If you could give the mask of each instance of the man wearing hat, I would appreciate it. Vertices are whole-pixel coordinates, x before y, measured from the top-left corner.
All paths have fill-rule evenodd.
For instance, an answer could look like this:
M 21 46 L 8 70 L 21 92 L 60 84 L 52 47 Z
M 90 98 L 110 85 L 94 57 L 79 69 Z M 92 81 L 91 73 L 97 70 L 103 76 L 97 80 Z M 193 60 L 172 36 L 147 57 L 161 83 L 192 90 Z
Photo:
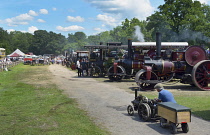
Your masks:
M 164 88 L 161 83 L 159 83 L 155 85 L 154 88 L 155 89 L 159 92 L 158 101 L 165 102 L 171 102 L 176 103 L 176 102 L 173 95 L 170 91 L 164 89 Z

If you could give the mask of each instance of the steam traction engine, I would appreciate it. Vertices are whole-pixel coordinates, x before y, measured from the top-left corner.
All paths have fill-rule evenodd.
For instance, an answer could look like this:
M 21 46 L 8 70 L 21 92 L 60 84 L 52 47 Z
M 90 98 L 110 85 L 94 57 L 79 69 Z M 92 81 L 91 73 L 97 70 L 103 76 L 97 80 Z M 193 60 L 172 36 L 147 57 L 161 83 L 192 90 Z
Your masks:
M 137 72 L 142 68 L 142 61 L 138 61 L 140 60 L 136 57 L 135 57 L 133 48 L 132 47 L 132 42 L 129 38 L 128 42 L 127 49 L 127 54 L 124 55 L 123 58 L 116 57 L 113 63 L 112 63 L 113 65 L 108 68 L 107 74 L 110 80 L 113 81 L 121 81 L 123 79 L 128 79 L 134 77 Z
M 84 47 L 90 51 L 91 52 L 89 58 L 89 64 L 88 62 L 89 67 L 91 70 L 91 76 L 95 77 L 106 76 L 107 74 L 107 68 L 109 68 L 111 64 L 112 66 L 113 61 L 115 58 L 120 48 L 121 49 L 126 49 L 129 47 L 126 45 L 122 45 L 122 43 L 120 42 L 108 42 L 105 46 L 104 44 L 103 46 L 101 41 L 100 45 L 85 45 Z
M 129 38 L 128 43 L 128 53 L 126 57 L 123 58 L 125 59 L 116 59 L 113 64 L 108 70 L 108 76 L 110 80 L 115 81 L 120 81 L 123 79 L 128 79 L 134 77 L 137 73 L 141 75 L 144 70 L 140 70 L 145 68 L 145 61 L 150 61 L 150 59 L 152 59 L 156 57 L 156 43 L 154 42 L 132 42 Z M 178 49 L 182 49 L 189 45 L 188 44 L 187 42 L 167 42 L 163 43 L 162 52 L 162 56 L 163 54 L 165 58 L 169 60 L 172 50 Z M 145 83 L 136 83 L 139 84 L 142 89 L 145 90 L 153 88 L 153 86 L 146 86 L 149 84 Z M 159 74 L 160 77 L 165 79 L 168 80 L 173 77 L 173 74 L 169 73 L 165 75 L 163 75 Z M 152 78 L 157 78 L 156 75 L 152 74 Z M 182 52 L 181 54 L 180 52 L 180 60 L 181 58 Z M 179 53 L 175 53 L 178 55 L 179 55 Z M 138 78 L 137 81 L 139 81 Z
M 207 60 L 207 56 L 206 52 L 202 47 L 198 46 L 192 46 L 186 47 L 187 43 L 182 43 L 182 44 L 174 42 L 161 42 L 161 34 L 157 32 L 156 37 L 156 42 L 149 42 L 145 43 L 137 42 L 133 42 L 132 45 L 136 47 L 139 46 L 145 46 L 152 48 L 156 44 L 156 48 L 154 48 L 154 51 L 150 51 L 149 56 L 144 56 L 141 70 L 139 70 L 135 76 L 135 80 L 139 87 L 143 90 L 153 89 L 153 88 L 156 83 L 163 83 L 169 81 L 174 78 L 175 79 L 179 79 L 181 83 L 193 85 L 197 86 L 200 90 L 210 90 L 210 85 L 209 87 L 210 79 L 210 60 Z M 180 47 L 174 51 L 173 49 L 174 47 Z

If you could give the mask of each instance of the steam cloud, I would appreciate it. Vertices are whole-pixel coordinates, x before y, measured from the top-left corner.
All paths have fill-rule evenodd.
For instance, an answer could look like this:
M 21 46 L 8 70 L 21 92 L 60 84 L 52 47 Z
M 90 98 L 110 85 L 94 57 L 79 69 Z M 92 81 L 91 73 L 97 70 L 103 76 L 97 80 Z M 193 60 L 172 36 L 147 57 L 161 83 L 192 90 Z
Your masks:
M 143 33 L 141 33 L 141 28 L 138 26 L 133 27 L 135 28 L 134 37 L 138 39 L 138 41 L 143 42 L 145 42 Z

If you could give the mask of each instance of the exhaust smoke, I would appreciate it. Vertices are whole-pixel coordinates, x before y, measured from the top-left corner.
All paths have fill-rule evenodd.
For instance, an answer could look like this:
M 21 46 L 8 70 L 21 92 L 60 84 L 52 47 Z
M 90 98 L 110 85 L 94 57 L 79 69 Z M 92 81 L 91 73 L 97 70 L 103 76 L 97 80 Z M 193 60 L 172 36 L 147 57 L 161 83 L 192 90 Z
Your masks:
M 134 37 L 138 39 L 138 41 L 143 42 L 145 42 L 144 38 L 144 34 L 142 33 L 141 32 L 141 28 L 138 26 L 133 27 L 135 28 L 134 35 Z

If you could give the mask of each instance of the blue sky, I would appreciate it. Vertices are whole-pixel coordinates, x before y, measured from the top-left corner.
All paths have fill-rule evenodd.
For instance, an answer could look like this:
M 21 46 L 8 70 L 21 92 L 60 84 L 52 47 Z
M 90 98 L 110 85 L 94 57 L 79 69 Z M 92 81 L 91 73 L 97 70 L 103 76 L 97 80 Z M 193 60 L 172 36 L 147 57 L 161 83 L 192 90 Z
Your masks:
M 43 30 L 52 31 L 56 33 L 60 33 L 67 37 L 68 33 L 74 33 L 78 31 L 84 32 L 87 36 L 92 35 L 99 33 L 103 31 L 110 30 L 119 25 L 126 18 L 130 19 L 135 17 L 141 20 L 145 20 L 149 16 L 156 10 L 158 6 L 164 4 L 164 0 L 1 0 L 0 9 L 0 27 L 9 32 L 14 30 L 19 31 L 32 33 L 36 30 Z M 203 3 L 210 4 L 210 0 L 199 0 Z

